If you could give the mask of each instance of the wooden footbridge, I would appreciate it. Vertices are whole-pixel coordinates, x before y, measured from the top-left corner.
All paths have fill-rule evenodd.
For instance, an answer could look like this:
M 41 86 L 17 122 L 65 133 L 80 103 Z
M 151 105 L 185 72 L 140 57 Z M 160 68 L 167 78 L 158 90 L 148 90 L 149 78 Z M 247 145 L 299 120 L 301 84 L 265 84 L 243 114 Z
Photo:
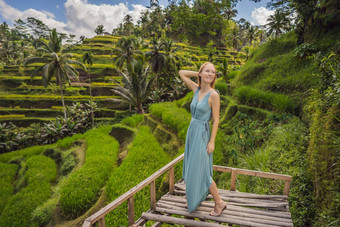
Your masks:
M 155 222 L 152 226 L 160 226 L 164 223 L 188 226 L 210 227 L 239 225 L 242 226 L 257 226 L 261 227 L 272 226 L 293 226 L 289 210 L 288 199 L 289 190 L 292 176 L 271 173 L 247 170 L 214 165 L 212 170 L 231 173 L 231 185 L 230 190 L 225 190 L 219 189 L 220 196 L 228 205 L 219 217 L 210 216 L 209 213 L 214 207 L 214 202 L 210 194 L 201 204 L 195 212 L 189 213 L 186 207 L 185 190 L 185 186 L 184 182 L 174 182 L 174 166 L 183 159 L 184 153 L 162 168 L 130 190 L 91 216 L 84 221 L 83 227 L 89 227 L 97 223 L 101 227 L 105 227 L 105 215 L 127 200 L 128 206 L 128 216 L 129 226 L 143 226 L 150 220 Z M 262 195 L 239 192 L 235 190 L 237 174 L 281 180 L 285 181 L 284 191 L 284 195 Z M 150 185 L 150 209 L 142 214 L 140 218 L 136 220 L 134 213 L 134 195 L 148 185 Z M 160 201 L 156 201 L 156 195 L 155 180 L 162 175 L 169 172 L 169 192 L 161 197 Z

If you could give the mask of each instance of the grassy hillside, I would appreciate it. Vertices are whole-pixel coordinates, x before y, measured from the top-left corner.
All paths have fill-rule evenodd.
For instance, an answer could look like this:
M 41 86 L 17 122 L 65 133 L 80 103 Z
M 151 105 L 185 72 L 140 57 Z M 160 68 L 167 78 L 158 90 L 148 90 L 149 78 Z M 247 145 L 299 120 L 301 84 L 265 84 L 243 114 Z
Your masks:
M 269 41 L 265 43 L 253 52 L 250 58 L 240 71 L 238 75 L 232 82 L 233 92 L 233 96 L 237 97 L 238 101 L 243 104 L 262 108 L 279 112 L 288 112 L 297 115 L 301 115 L 303 106 L 306 102 L 309 95 L 307 90 L 314 87 L 318 84 L 318 79 L 315 75 L 316 69 L 312 60 L 304 59 L 299 58 L 293 51 L 296 47 L 297 38 L 295 33 L 289 33 L 279 38 Z

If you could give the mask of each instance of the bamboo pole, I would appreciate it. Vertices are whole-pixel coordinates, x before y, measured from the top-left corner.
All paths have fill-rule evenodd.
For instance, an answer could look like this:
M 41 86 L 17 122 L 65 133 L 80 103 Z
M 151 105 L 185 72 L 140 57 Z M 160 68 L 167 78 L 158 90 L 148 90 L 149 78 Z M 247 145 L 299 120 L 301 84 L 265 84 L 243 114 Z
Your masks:
M 133 196 L 129 198 L 128 201 L 128 214 L 129 226 L 134 224 L 135 223 L 134 212 L 134 198 Z
M 156 192 L 155 185 L 155 181 L 152 181 L 150 184 L 150 208 L 151 210 L 155 210 L 156 206 Z

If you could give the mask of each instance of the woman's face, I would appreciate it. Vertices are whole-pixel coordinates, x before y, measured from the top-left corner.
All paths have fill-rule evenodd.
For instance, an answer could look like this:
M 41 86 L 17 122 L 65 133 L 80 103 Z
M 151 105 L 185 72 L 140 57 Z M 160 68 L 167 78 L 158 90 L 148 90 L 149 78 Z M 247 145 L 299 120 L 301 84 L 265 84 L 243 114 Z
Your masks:
M 211 84 L 215 78 L 216 74 L 214 66 L 211 64 L 207 64 L 204 68 L 200 74 L 201 77 L 201 81 L 202 83 L 206 83 Z

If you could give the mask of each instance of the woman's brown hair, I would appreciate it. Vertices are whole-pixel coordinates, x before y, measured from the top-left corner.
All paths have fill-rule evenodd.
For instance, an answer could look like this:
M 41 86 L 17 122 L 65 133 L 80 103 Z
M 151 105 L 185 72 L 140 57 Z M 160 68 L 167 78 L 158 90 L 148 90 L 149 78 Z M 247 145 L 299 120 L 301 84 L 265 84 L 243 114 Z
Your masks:
M 216 73 L 216 69 L 213 63 L 209 62 L 204 62 L 206 63 L 202 64 L 198 72 L 198 74 L 199 76 L 201 72 L 202 72 L 206 65 L 210 64 L 214 67 L 215 73 L 214 72 L 215 76 L 214 79 L 210 84 L 211 88 L 215 89 L 214 88 L 216 79 L 217 76 Z M 202 77 L 198 76 L 198 85 L 200 88 L 201 84 L 201 78 Z

